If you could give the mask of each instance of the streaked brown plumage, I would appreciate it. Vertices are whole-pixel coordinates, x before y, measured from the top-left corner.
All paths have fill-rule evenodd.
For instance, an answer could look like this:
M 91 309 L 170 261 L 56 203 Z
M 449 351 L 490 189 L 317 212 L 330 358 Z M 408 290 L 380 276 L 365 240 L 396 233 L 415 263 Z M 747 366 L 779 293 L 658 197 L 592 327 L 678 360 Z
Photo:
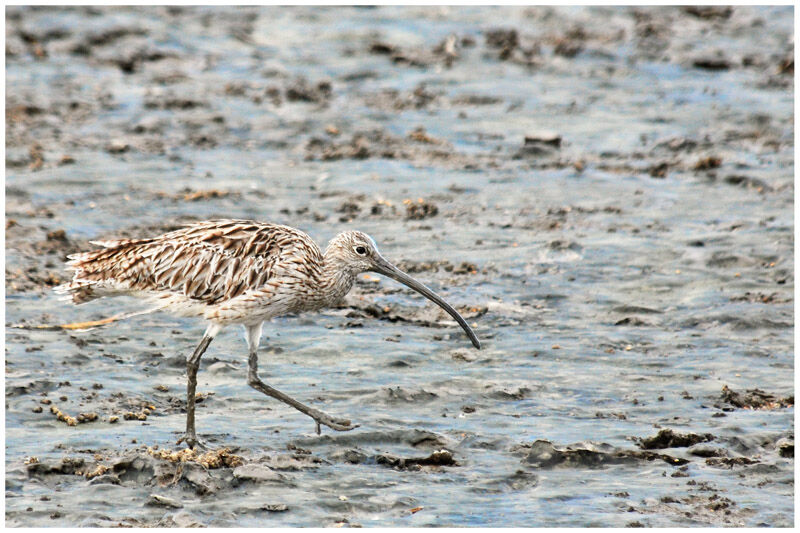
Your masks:
M 317 422 L 338 430 L 354 429 L 348 420 L 336 420 L 296 401 L 263 383 L 257 376 L 257 349 L 263 321 L 280 315 L 315 310 L 337 303 L 351 288 L 357 274 L 367 271 L 379 272 L 405 284 L 438 304 L 457 321 L 478 349 L 480 344 L 471 329 L 456 311 L 428 288 L 399 270 L 381 256 L 373 240 L 366 234 L 356 231 L 343 232 L 332 239 L 324 253 L 307 234 L 291 227 L 245 220 L 218 220 L 194 223 L 182 229 L 151 238 L 92 242 L 103 248 L 70 256 L 68 268 L 75 272 L 72 281 L 57 288 L 60 292 L 69 294 L 77 305 L 100 297 L 128 294 L 156 301 L 157 307 L 180 315 L 202 317 L 210 323 L 199 346 L 187 361 L 188 387 L 187 430 L 184 438 L 191 447 L 197 443 L 194 426 L 194 394 L 200 358 L 210 342 L 223 327 L 232 324 L 245 325 L 250 353 L 248 383 L 254 388 L 289 404 L 313 418 Z
M 289 283 L 293 288 L 312 293 L 322 284 L 324 256 L 316 244 L 304 233 L 286 226 L 238 220 L 220 220 L 192 224 L 185 228 L 148 239 L 109 241 L 95 241 L 102 249 L 70 256 L 69 268 L 75 271 L 74 280 L 61 289 L 71 293 L 75 303 L 83 303 L 102 296 L 127 293 L 169 300 L 175 311 L 182 314 L 233 323 L 251 321 L 249 312 L 240 317 L 230 310 L 252 311 L 248 302 L 257 302 L 269 312 L 269 303 L 280 295 L 281 284 Z

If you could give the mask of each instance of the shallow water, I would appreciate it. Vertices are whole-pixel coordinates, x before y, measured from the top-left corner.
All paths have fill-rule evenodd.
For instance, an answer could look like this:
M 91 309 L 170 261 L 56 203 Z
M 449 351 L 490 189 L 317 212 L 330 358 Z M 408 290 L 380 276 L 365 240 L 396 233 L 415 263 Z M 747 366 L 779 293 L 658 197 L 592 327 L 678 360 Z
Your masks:
M 223 469 L 159 480 L 157 462 L 122 468 L 121 459 L 148 446 L 172 447 L 183 426 L 184 358 L 201 338 L 203 324 L 158 313 L 83 332 L 6 329 L 6 520 L 9 525 L 160 525 L 569 526 L 792 525 L 794 408 L 737 409 L 722 399 L 723 385 L 739 392 L 757 388 L 782 399 L 793 392 L 793 81 L 780 70 L 792 51 L 792 8 L 743 8 L 703 17 L 678 9 L 386 8 L 371 9 L 9 9 L 7 13 L 6 324 L 56 324 L 102 318 L 137 308 L 134 300 L 101 300 L 76 309 L 51 294 L 65 256 L 104 236 L 153 234 L 187 221 L 224 216 L 267 220 L 302 228 L 322 244 L 342 229 L 357 228 L 372 234 L 384 253 L 464 310 L 485 346 L 478 352 L 445 315 L 390 280 L 365 275 L 340 309 L 272 321 L 262 337 L 261 366 L 264 380 L 308 404 L 361 425 L 352 432 L 315 434 L 312 420 L 247 388 L 245 344 L 238 329 L 228 329 L 214 341 L 201 366 L 198 391 L 213 394 L 198 405 L 198 432 L 214 446 L 233 446 L 248 464 L 265 464 L 282 477 L 254 482 Z M 688 464 L 638 458 L 639 442 L 665 428 L 689 435 L 713 434 L 712 442 L 654 450 Z M 96 479 L 24 465 L 31 455 L 44 465 L 59 465 L 64 456 L 111 466 L 113 475 Z M 440 448 L 451 451 L 457 466 L 391 467 L 381 457 L 421 458 Z M 99 421 L 68 427 L 39 402 L 45 398 L 67 413 L 97 412 Z M 583 452 L 549 463 L 534 455 L 536 440 Z M 435 216 L 408 219 L 406 202 L 422 200 L 439 208 Z M 494 48 L 490 30 L 517 28 L 517 45 Z M 453 33 L 458 44 L 451 64 L 435 47 Z M 123 420 L 123 413 L 154 405 L 147 421 Z M 153 493 L 176 500 L 182 508 L 147 504 Z M 561 145 L 523 140 L 558 133 Z M 370 316 L 388 307 L 384 321 Z

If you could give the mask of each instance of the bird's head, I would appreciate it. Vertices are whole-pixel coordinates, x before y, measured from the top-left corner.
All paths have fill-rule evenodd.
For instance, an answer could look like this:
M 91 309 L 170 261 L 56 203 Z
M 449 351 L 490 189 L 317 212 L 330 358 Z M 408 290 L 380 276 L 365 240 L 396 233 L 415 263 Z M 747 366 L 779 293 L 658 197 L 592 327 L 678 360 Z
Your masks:
M 475 348 L 480 349 L 481 345 L 476 335 L 461 315 L 434 292 L 423 284 L 402 271 L 389 262 L 381 255 L 375 242 L 368 234 L 358 231 L 349 231 L 338 234 L 330 243 L 325 253 L 326 262 L 331 261 L 338 268 L 353 276 L 359 273 L 371 271 L 387 276 L 405 285 L 426 297 L 447 312 L 462 328 L 470 339 Z
M 326 251 L 326 260 L 332 260 L 337 263 L 337 267 L 354 275 L 373 270 L 376 259 L 383 259 L 378 251 L 377 245 L 369 235 L 359 231 L 347 231 L 339 234 L 330 242 Z

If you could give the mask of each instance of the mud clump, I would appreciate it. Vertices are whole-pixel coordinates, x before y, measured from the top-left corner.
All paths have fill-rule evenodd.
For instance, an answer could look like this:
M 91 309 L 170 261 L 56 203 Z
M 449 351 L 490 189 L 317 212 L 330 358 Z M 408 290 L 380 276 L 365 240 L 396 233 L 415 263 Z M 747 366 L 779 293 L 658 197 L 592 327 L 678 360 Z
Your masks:
M 556 133 L 550 132 L 540 132 L 526 135 L 524 138 L 524 145 L 534 145 L 538 144 L 545 145 L 549 145 L 557 148 L 561 147 L 562 141 L 562 136 Z
M 50 409 L 51 413 L 56 416 L 57 420 L 61 421 L 65 423 L 69 426 L 76 426 L 78 422 L 76 418 L 69 415 L 63 412 L 55 405 L 51 405 Z
M 351 201 L 345 201 L 335 210 L 342 215 L 339 217 L 339 221 L 344 223 L 349 222 L 358 217 L 361 212 L 361 207 L 358 203 Z
M 785 438 L 779 440 L 776 444 L 780 456 L 786 458 L 794 458 L 794 440 Z
M 439 210 L 435 204 L 420 199 L 416 202 L 414 202 L 409 200 L 405 201 L 406 205 L 406 218 L 410 220 L 420 220 L 436 216 L 438 214 Z
M 792 407 L 794 404 L 794 396 L 780 398 L 776 395 L 767 393 L 759 389 L 748 389 L 743 394 L 732 390 L 726 385 L 724 385 L 720 397 L 722 404 L 727 404 L 736 408 L 747 409 L 774 409 Z M 715 404 L 715 407 L 722 408 L 719 404 Z
M 225 191 L 214 189 L 207 190 L 187 191 L 181 198 L 185 201 L 195 201 L 213 199 L 224 198 L 232 194 L 228 191 Z
M 725 6 L 686 6 L 681 9 L 686 13 L 700 19 L 712 20 L 715 19 L 722 19 L 724 20 L 730 18 L 734 10 L 733 7 Z
M 479 270 L 478 266 L 473 263 L 467 262 L 462 262 L 453 268 L 453 274 L 460 275 L 473 274 L 477 274 Z
M 673 432 L 671 429 L 662 429 L 657 435 L 648 438 L 640 439 L 638 444 L 641 448 L 646 450 L 657 449 L 685 447 L 689 447 L 699 443 L 712 441 L 715 437 L 710 434 L 681 434 Z
M 332 85 L 330 81 L 320 81 L 315 84 L 310 83 L 304 78 L 297 78 L 285 91 L 285 97 L 288 102 L 303 102 L 323 104 L 328 102 L 332 95 L 333 91 Z
M 407 138 L 413 141 L 426 144 L 443 144 L 443 141 L 435 138 L 429 135 L 423 127 L 418 127 L 407 135 Z
M 336 461 L 340 461 L 351 464 L 358 464 L 371 463 L 402 471 L 419 471 L 426 467 L 435 469 L 439 467 L 455 467 L 460 466 L 451 452 L 445 449 L 434 451 L 429 456 L 419 457 L 402 457 L 395 455 L 385 453 L 371 456 L 356 449 L 348 449 L 335 452 L 331 458 Z
M 773 189 L 767 183 L 760 179 L 741 175 L 731 175 L 725 177 L 723 181 L 724 183 L 749 189 L 753 189 L 760 193 L 772 191 Z
M 697 57 L 692 62 L 692 64 L 695 68 L 714 71 L 730 70 L 733 66 L 730 60 L 719 54 L 716 55 L 710 55 Z
M 147 109 L 188 111 L 209 107 L 207 102 L 185 96 L 181 96 L 168 92 L 161 94 L 152 94 L 146 97 L 143 106 Z
M 368 106 L 384 110 L 402 111 L 405 110 L 420 110 L 434 108 L 443 101 L 443 97 L 441 93 L 432 91 L 427 88 L 425 84 L 419 84 L 412 90 L 401 91 L 396 89 L 383 89 L 376 93 L 370 94 L 365 97 L 365 102 Z
M 337 143 L 330 140 L 316 138 L 312 138 L 306 145 L 306 160 L 312 160 L 333 161 L 343 159 L 367 159 L 374 156 L 375 152 L 371 150 L 371 144 L 368 140 L 368 136 L 362 134 L 358 134 L 351 137 L 349 141 Z M 382 155 L 389 158 L 395 158 L 394 152 L 384 151 Z
M 494 29 L 486 32 L 485 37 L 485 42 L 487 47 L 498 51 L 498 55 L 499 59 L 504 60 L 510 58 L 515 49 L 519 46 L 519 37 L 518 32 L 514 29 Z
M 706 465 L 717 467 L 723 467 L 732 468 L 735 466 L 739 466 L 757 464 L 758 461 L 745 457 L 710 457 L 705 460 Z
M 88 413 L 80 413 L 77 417 L 77 423 L 83 423 L 92 422 L 98 420 L 98 415 L 92 411 Z
M 174 451 L 168 450 L 158 450 L 148 447 L 124 452 L 120 455 L 111 453 L 106 456 L 95 451 L 93 458 L 75 457 L 65 457 L 58 461 L 40 461 L 35 458 L 29 458 L 24 467 L 28 478 L 36 478 L 43 482 L 52 483 L 52 476 L 83 476 L 91 485 L 110 484 L 131 487 L 178 487 L 198 495 L 210 494 L 224 489 L 229 490 L 244 482 L 283 481 L 283 477 L 266 466 L 256 463 L 245 463 L 242 458 L 230 452 L 228 448 L 201 453 L 190 449 Z M 211 470 L 219 471 L 212 474 Z
M 561 135 L 549 132 L 527 134 L 524 138 L 523 145 L 512 158 L 517 159 L 551 157 L 557 155 L 558 151 L 561 147 L 562 141 Z
M 463 153 L 456 151 L 450 143 L 421 134 L 418 130 L 409 136 L 396 136 L 383 129 L 357 131 L 350 135 L 349 139 L 340 133 L 326 137 L 315 136 L 306 141 L 304 149 L 306 161 L 327 161 L 380 159 L 409 161 L 415 165 L 434 166 L 449 168 L 476 169 L 488 166 L 492 167 L 497 164 L 494 157 L 490 154 Z M 379 98 L 375 105 L 379 107 L 406 106 L 407 101 L 388 103 Z M 413 96 L 415 102 L 422 98 L 423 105 L 427 100 L 421 96 Z
M 653 499 L 643 500 L 641 505 L 628 507 L 626 512 L 638 512 L 646 515 L 653 514 L 664 516 L 672 516 L 676 519 L 688 519 L 695 523 L 712 525 L 741 526 L 745 524 L 744 520 L 753 512 L 747 508 L 738 508 L 736 502 L 719 494 L 714 487 L 704 483 L 698 489 L 700 493 L 677 498 L 670 495 L 661 497 L 657 500 Z M 639 521 L 639 527 L 645 527 Z
M 66 274 L 59 263 L 70 254 L 78 251 L 78 243 L 72 241 L 64 229 L 53 229 L 35 228 L 14 220 L 7 228 L 6 236 L 8 245 L 23 258 L 25 262 L 18 262 L 19 268 L 6 268 L 6 280 L 9 291 L 13 293 L 20 292 L 35 291 L 44 292 L 64 282 Z M 44 237 L 37 241 L 37 234 Z
M 448 68 L 459 58 L 459 48 L 470 44 L 469 39 L 459 39 L 454 35 L 450 35 L 433 47 L 406 47 L 378 40 L 371 43 L 367 49 L 370 54 L 387 56 L 393 63 L 402 66 L 424 68 L 439 64 L 442 64 Z
M 162 449 L 156 450 L 152 448 L 148 448 L 147 453 L 152 456 L 169 462 L 178 463 L 194 462 L 208 469 L 216 469 L 224 467 L 233 468 L 243 465 L 244 462 L 242 458 L 231 453 L 230 449 L 224 448 L 203 453 L 198 453 L 196 450 L 189 448 L 177 451 L 173 451 L 168 449 Z
M 43 462 L 38 461 L 27 463 L 27 471 L 29 476 L 39 476 L 37 477 L 52 475 L 83 475 L 82 471 L 86 465 L 86 461 L 82 458 L 76 458 L 66 457 L 57 463 Z
M 94 469 L 90 470 L 85 473 L 85 477 L 90 480 L 97 477 L 101 476 L 105 474 L 111 469 L 108 465 L 98 464 Z
M 781 297 L 776 291 L 768 294 L 760 292 L 747 292 L 743 293 L 743 295 L 731 297 L 730 301 L 735 302 L 739 302 L 762 303 L 766 304 L 785 303 L 791 302 L 791 299 Z
M 73 251 L 77 249 L 77 244 L 72 242 L 68 237 L 65 230 L 61 229 L 57 229 L 47 233 L 45 239 L 34 244 L 35 251 L 39 253 L 50 254 L 60 254 L 65 256 Z
M 633 463 L 641 461 L 648 461 L 660 460 L 674 466 L 679 466 L 689 462 L 685 459 L 649 452 L 643 452 L 636 450 L 620 450 L 604 444 L 591 448 L 581 445 L 568 446 L 564 449 L 559 449 L 549 441 L 543 440 L 538 440 L 531 444 L 524 444 L 516 447 L 511 451 L 524 452 L 522 463 L 534 468 L 554 468 L 558 467 L 571 468 L 598 468 L 610 465 Z
M 659 179 L 662 179 L 666 177 L 670 166 L 669 163 L 663 162 L 651 166 L 648 170 L 651 177 Z
M 432 453 L 426 457 L 421 457 L 403 458 L 390 455 L 381 455 L 375 460 L 378 464 L 401 470 L 416 469 L 420 469 L 425 466 L 432 466 L 436 467 L 447 466 L 460 466 L 454 458 L 452 453 L 447 450 L 440 450 Z
M 714 169 L 720 167 L 722 164 L 722 158 L 714 156 L 708 156 L 710 157 L 703 158 L 699 160 L 693 165 L 692 169 L 696 171 L 704 171 Z

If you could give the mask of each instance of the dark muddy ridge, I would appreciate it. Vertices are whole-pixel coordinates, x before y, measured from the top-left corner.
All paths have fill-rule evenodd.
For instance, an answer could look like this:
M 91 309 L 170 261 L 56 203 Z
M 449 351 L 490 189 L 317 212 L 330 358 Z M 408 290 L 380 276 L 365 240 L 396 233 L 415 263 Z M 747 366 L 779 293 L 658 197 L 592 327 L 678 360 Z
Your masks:
M 6 12 L 6 522 L 15 526 L 327 526 L 688 526 L 787 526 L 794 523 L 793 10 L 785 7 L 587 8 L 11 8 Z M 94 320 L 139 308 L 132 299 L 103 300 L 75 309 L 50 291 L 66 279 L 63 259 L 95 239 L 146 236 L 214 217 L 255 218 L 301 227 L 322 244 L 343 229 L 358 228 L 374 236 L 385 256 L 444 295 L 474 326 L 485 347 L 475 352 L 450 318 L 392 280 L 365 275 L 341 305 L 324 313 L 284 317 L 266 325 L 260 360 L 265 381 L 313 406 L 362 425 L 352 432 L 314 434 L 314 422 L 246 387 L 246 346 L 234 328 L 218 336 L 201 363 L 197 430 L 218 452 L 192 455 L 174 444 L 184 426 L 185 358 L 199 340 L 204 325 L 158 313 L 87 331 L 10 328 Z

